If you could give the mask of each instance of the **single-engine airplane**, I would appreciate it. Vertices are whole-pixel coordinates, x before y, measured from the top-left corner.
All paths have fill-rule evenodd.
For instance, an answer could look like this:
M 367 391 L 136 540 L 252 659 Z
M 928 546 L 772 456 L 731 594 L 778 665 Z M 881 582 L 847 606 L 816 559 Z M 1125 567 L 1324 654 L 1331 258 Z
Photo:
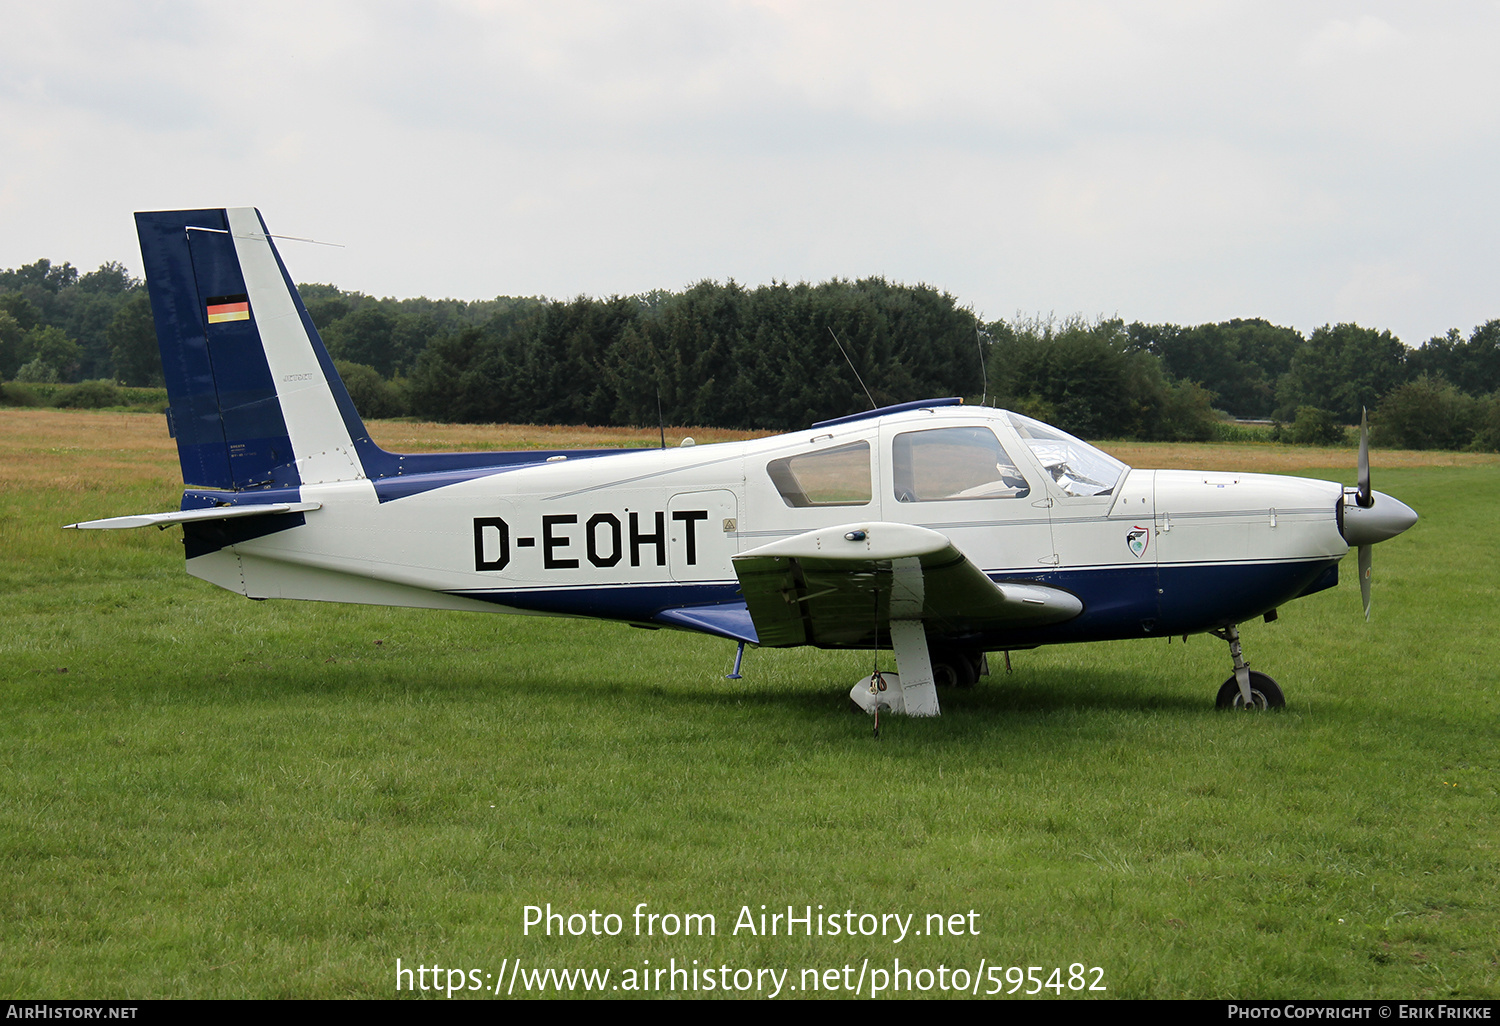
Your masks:
M 371 441 L 256 209 L 230 208 L 136 214 L 185 487 L 180 510 L 68 525 L 87 530 L 182 524 L 189 573 L 252 599 L 279 598 L 598 618 L 719 635 L 742 645 L 894 649 L 898 674 L 873 674 L 850 692 L 860 709 L 938 715 L 937 683 L 970 686 L 986 665 L 984 653 L 1071 642 L 1211 633 L 1228 642 L 1235 671 L 1218 692 L 1219 707 L 1268 708 L 1285 704 L 1280 687 L 1242 658 L 1238 625 L 1337 583 L 1339 561 L 1356 546 L 1367 617 L 1371 545 L 1406 531 L 1418 517 L 1406 504 L 1370 489 L 1367 448 L 1361 439 L 1358 488 L 1288 476 L 1134 469 L 1062 431 L 1019 414 L 942 399 L 907 403 L 814 424 L 807 430 L 747 441 L 647 450 L 395 454 Z

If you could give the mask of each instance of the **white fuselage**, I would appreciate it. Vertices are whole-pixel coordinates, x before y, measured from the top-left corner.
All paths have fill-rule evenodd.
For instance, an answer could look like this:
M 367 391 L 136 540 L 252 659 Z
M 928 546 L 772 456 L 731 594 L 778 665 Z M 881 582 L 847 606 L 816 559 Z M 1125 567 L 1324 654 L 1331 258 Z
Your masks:
M 505 468 L 448 483 L 416 477 L 301 485 L 302 501 L 322 503 L 300 526 L 243 540 L 189 559 L 191 573 L 244 595 L 608 617 L 646 624 L 663 608 L 736 601 L 736 579 L 731 556 L 782 538 L 841 524 L 878 521 L 918 525 L 941 533 L 994 580 L 1040 580 L 1081 596 L 1086 611 L 1075 623 L 1008 640 L 1033 643 L 1190 632 L 1244 619 L 1318 587 L 1347 550 L 1335 514 L 1343 489 L 1336 483 L 1270 475 L 1123 469 L 1112 487 L 1080 487 L 1048 444 L 1018 434 L 1019 420 L 992 408 L 949 406 L 908 411 L 749 441 L 589 455 Z M 944 428 L 963 441 L 989 430 L 1012 464 L 1004 483 L 939 494 L 907 482 L 931 457 L 908 440 L 945 440 Z M 840 477 L 829 501 L 794 499 L 772 474 L 773 464 L 835 450 L 850 455 L 830 459 Z M 864 458 L 868 480 L 849 478 Z

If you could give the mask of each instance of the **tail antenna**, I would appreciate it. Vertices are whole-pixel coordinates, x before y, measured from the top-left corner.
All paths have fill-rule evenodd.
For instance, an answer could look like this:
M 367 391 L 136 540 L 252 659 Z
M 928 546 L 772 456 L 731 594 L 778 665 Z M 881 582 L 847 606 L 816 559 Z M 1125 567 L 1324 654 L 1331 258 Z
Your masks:
M 660 446 L 662 450 L 665 450 L 664 418 L 663 418 L 659 386 L 656 388 L 656 402 L 658 409 L 658 416 L 660 436 Z
M 828 329 L 836 344 L 842 353 L 870 402 L 872 410 L 877 409 L 877 405 L 854 365 L 847 352 L 843 346 L 837 335 L 830 326 Z
M 976 317 L 975 325 L 976 337 L 976 342 L 979 352 L 979 358 L 981 367 L 982 385 L 982 389 L 981 406 L 986 405 L 987 397 L 987 370 L 985 365 L 983 343 L 981 335 L 979 319 Z

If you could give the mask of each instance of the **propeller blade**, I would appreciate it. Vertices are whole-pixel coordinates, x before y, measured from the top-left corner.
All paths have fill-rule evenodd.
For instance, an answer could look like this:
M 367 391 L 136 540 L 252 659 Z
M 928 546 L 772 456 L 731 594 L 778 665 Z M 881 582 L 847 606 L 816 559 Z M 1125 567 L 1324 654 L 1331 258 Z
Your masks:
M 1365 617 L 1368 623 L 1371 609 L 1371 578 L 1373 546 L 1368 544 L 1358 546 L 1358 563 L 1361 592 Z
M 1363 508 L 1370 508 L 1373 504 L 1373 494 L 1371 490 L 1368 448 L 1368 435 L 1367 412 L 1362 407 L 1360 441 L 1358 461 L 1358 488 L 1356 500 L 1358 505 Z

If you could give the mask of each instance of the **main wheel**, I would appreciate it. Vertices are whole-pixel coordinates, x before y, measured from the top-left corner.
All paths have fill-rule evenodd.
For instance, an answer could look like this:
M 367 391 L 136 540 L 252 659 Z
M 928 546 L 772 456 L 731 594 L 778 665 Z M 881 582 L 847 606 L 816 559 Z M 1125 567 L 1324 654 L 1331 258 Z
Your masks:
M 930 651 L 930 661 L 935 684 L 939 687 L 972 688 L 978 680 L 978 660 L 961 649 L 953 648 L 935 648 Z
M 1249 675 L 1253 708 L 1258 710 L 1283 708 L 1285 704 L 1284 695 L 1275 681 L 1266 674 L 1251 670 Z M 1217 709 L 1243 709 L 1245 706 L 1236 677 L 1231 676 L 1220 689 L 1217 696 L 1216 705 Z

